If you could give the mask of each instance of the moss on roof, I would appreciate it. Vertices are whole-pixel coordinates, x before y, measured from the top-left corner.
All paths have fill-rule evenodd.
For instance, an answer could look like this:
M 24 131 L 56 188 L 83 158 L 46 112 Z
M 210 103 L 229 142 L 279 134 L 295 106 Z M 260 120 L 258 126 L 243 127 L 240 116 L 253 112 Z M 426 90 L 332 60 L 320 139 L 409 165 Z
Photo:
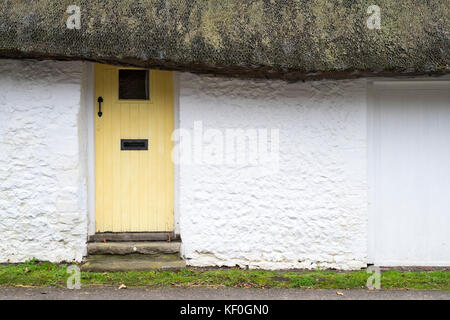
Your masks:
M 325 77 L 379 74 L 403 74 L 448 73 L 450 69 L 449 41 L 450 37 L 450 1 L 445 0 L 268 0 L 22 0 L 0 0 L 0 57 L 19 57 L 90 60 L 118 64 L 205 72 L 292 79 L 298 79 L 318 76 Z M 367 7 L 375 3 L 381 8 L 381 29 L 369 29 L 366 24 L 368 18 Z M 70 4 L 81 7 L 81 29 L 68 29 L 66 24 L 69 14 L 65 12 Z

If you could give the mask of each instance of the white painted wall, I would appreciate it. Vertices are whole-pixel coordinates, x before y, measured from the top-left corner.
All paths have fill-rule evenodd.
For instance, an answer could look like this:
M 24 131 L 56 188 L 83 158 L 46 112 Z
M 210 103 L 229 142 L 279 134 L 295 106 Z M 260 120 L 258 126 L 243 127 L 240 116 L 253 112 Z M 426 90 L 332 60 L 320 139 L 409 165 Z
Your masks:
M 0 60 L 0 262 L 19 262 L 32 258 L 57 262 L 64 261 L 81 260 L 85 253 L 87 229 L 86 154 L 87 136 L 85 106 L 81 98 L 81 86 L 83 75 L 83 62 L 65 62 L 21 60 Z
M 180 77 L 180 128 L 192 130 L 195 121 L 202 121 L 204 129 L 255 128 L 279 129 L 279 171 L 268 175 L 264 169 L 248 165 L 236 166 L 189 164 L 180 164 L 180 225 L 184 256 L 190 266 L 235 266 L 270 269 L 323 267 L 345 269 L 357 269 L 367 265 L 367 195 L 366 150 L 367 146 L 366 109 L 366 80 L 324 81 L 290 84 L 281 81 L 245 80 L 205 77 L 184 73 Z
M 176 166 L 176 222 L 175 229 L 181 233 L 184 256 L 190 266 L 235 266 L 272 269 L 295 268 L 318 268 L 358 269 L 373 261 L 368 255 L 368 234 L 373 244 L 374 229 L 383 230 L 372 222 L 368 233 L 368 193 L 367 156 L 376 157 L 367 144 L 368 118 L 366 80 L 320 81 L 290 84 L 282 81 L 226 79 L 179 73 L 176 80 L 176 127 L 192 130 L 196 121 L 202 121 L 204 131 L 213 128 L 225 133 L 227 129 L 279 129 L 278 171 L 267 171 L 265 166 L 246 164 L 237 165 L 185 163 Z M 32 258 L 57 262 L 79 260 L 85 255 L 87 233 L 93 233 L 95 218 L 93 143 L 93 91 L 92 65 L 88 63 L 20 60 L 0 60 L 0 262 L 20 262 Z M 419 223 L 425 228 L 421 234 L 430 236 L 421 252 L 442 254 L 438 260 L 429 260 L 429 266 L 448 262 L 448 244 L 439 245 L 439 241 L 448 239 L 448 216 L 446 212 L 424 226 L 420 217 L 411 218 L 409 222 Z M 448 114 L 426 108 L 433 124 L 448 121 Z M 385 259 L 388 263 L 407 264 L 402 252 L 397 251 Z M 445 155 L 446 140 L 430 140 L 443 143 L 435 148 Z M 439 202 L 445 210 L 449 206 L 444 196 Z M 438 173 L 427 178 L 433 183 L 439 180 Z M 393 239 L 388 246 L 393 249 L 398 240 Z M 388 114 L 386 121 L 394 121 L 395 115 Z M 420 95 L 410 102 L 416 102 L 427 95 Z M 403 131 L 405 141 L 412 133 Z M 386 231 L 377 231 L 381 240 Z M 215 145 L 206 140 L 204 147 Z M 370 142 L 374 135 L 370 129 Z

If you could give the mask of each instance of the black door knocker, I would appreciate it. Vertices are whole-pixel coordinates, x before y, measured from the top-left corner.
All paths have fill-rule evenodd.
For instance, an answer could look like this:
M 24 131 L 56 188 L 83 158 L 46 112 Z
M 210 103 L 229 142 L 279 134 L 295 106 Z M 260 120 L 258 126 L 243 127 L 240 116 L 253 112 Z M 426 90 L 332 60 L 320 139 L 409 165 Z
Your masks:
M 100 117 L 102 117 L 102 113 L 103 114 L 101 110 L 101 103 L 103 102 L 103 98 L 101 96 L 97 98 L 99 99 L 97 100 L 99 104 L 99 108 L 98 115 Z

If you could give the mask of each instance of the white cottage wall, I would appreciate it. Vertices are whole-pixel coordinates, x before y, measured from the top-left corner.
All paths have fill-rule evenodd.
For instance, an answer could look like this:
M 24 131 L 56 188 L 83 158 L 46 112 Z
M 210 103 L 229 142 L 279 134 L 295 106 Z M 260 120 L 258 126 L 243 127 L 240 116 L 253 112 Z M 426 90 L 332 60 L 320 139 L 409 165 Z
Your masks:
M 315 268 L 359 269 L 374 261 L 373 256 L 368 258 L 368 157 L 373 157 L 367 134 L 373 115 L 368 116 L 367 80 L 316 81 L 292 83 L 272 80 L 244 80 L 179 73 L 175 77 L 176 127 L 192 135 L 190 164 L 183 156 L 176 164 L 175 231 L 181 234 L 183 256 L 191 266 L 235 266 L 266 269 Z M 94 233 L 95 215 L 93 121 L 93 71 L 91 63 L 24 60 L 0 60 L 0 262 L 20 262 L 33 258 L 55 262 L 81 260 L 86 254 L 86 235 Z M 267 164 L 243 163 L 238 164 L 220 163 L 219 159 L 226 161 L 234 154 L 228 148 L 226 134 L 231 129 L 247 133 L 254 129 L 279 130 L 271 141 L 278 141 L 275 166 L 267 170 Z M 250 151 L 250 144 L 265 136 L 250 136 L 245 151 Z M 222 139 L 225 150 L 216 149 L 218 138 Z
M 251 165 L 234 165 L 206 164 L 193 160 L 191 164 L 185 162 L 180 164 L 180 227 L 183 244 L 183 254 L 190 266 L 234 266 L 271 269 L 298 268 L 325 268 L 356 269 L 367 266 L 367 229 L 368 207 L 366 162 L 367 158 L 366 80 L 301 82 L 291 84 L 279 81 L 216 78 L 183 73 L 180 77 L 180 128 L 192 131 L 196 121 L 201 121 L 204 131 L 211 127 L 225 132 L 227 128 L 254 129 L 279 129 L 279 170 L 271 173 Z
M 81 260 L 86 251 L 87 224 L 86 153 L 87 136 L 85 106 L 81 99 L 84 64 L 80 62 L 35 61 L 31 60 L 0 60 L 0 262 L 20 262 L 33 258 L 55 262 Z

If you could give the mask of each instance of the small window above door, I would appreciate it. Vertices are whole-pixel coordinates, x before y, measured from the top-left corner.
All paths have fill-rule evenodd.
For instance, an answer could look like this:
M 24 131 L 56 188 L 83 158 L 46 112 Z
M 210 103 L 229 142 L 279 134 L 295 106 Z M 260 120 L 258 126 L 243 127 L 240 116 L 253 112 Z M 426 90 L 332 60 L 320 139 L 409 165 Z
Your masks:
M 121 69 L 119 72 L 119 100 L 150 100 L 149 91 L 149 70 L 143 70 Z

